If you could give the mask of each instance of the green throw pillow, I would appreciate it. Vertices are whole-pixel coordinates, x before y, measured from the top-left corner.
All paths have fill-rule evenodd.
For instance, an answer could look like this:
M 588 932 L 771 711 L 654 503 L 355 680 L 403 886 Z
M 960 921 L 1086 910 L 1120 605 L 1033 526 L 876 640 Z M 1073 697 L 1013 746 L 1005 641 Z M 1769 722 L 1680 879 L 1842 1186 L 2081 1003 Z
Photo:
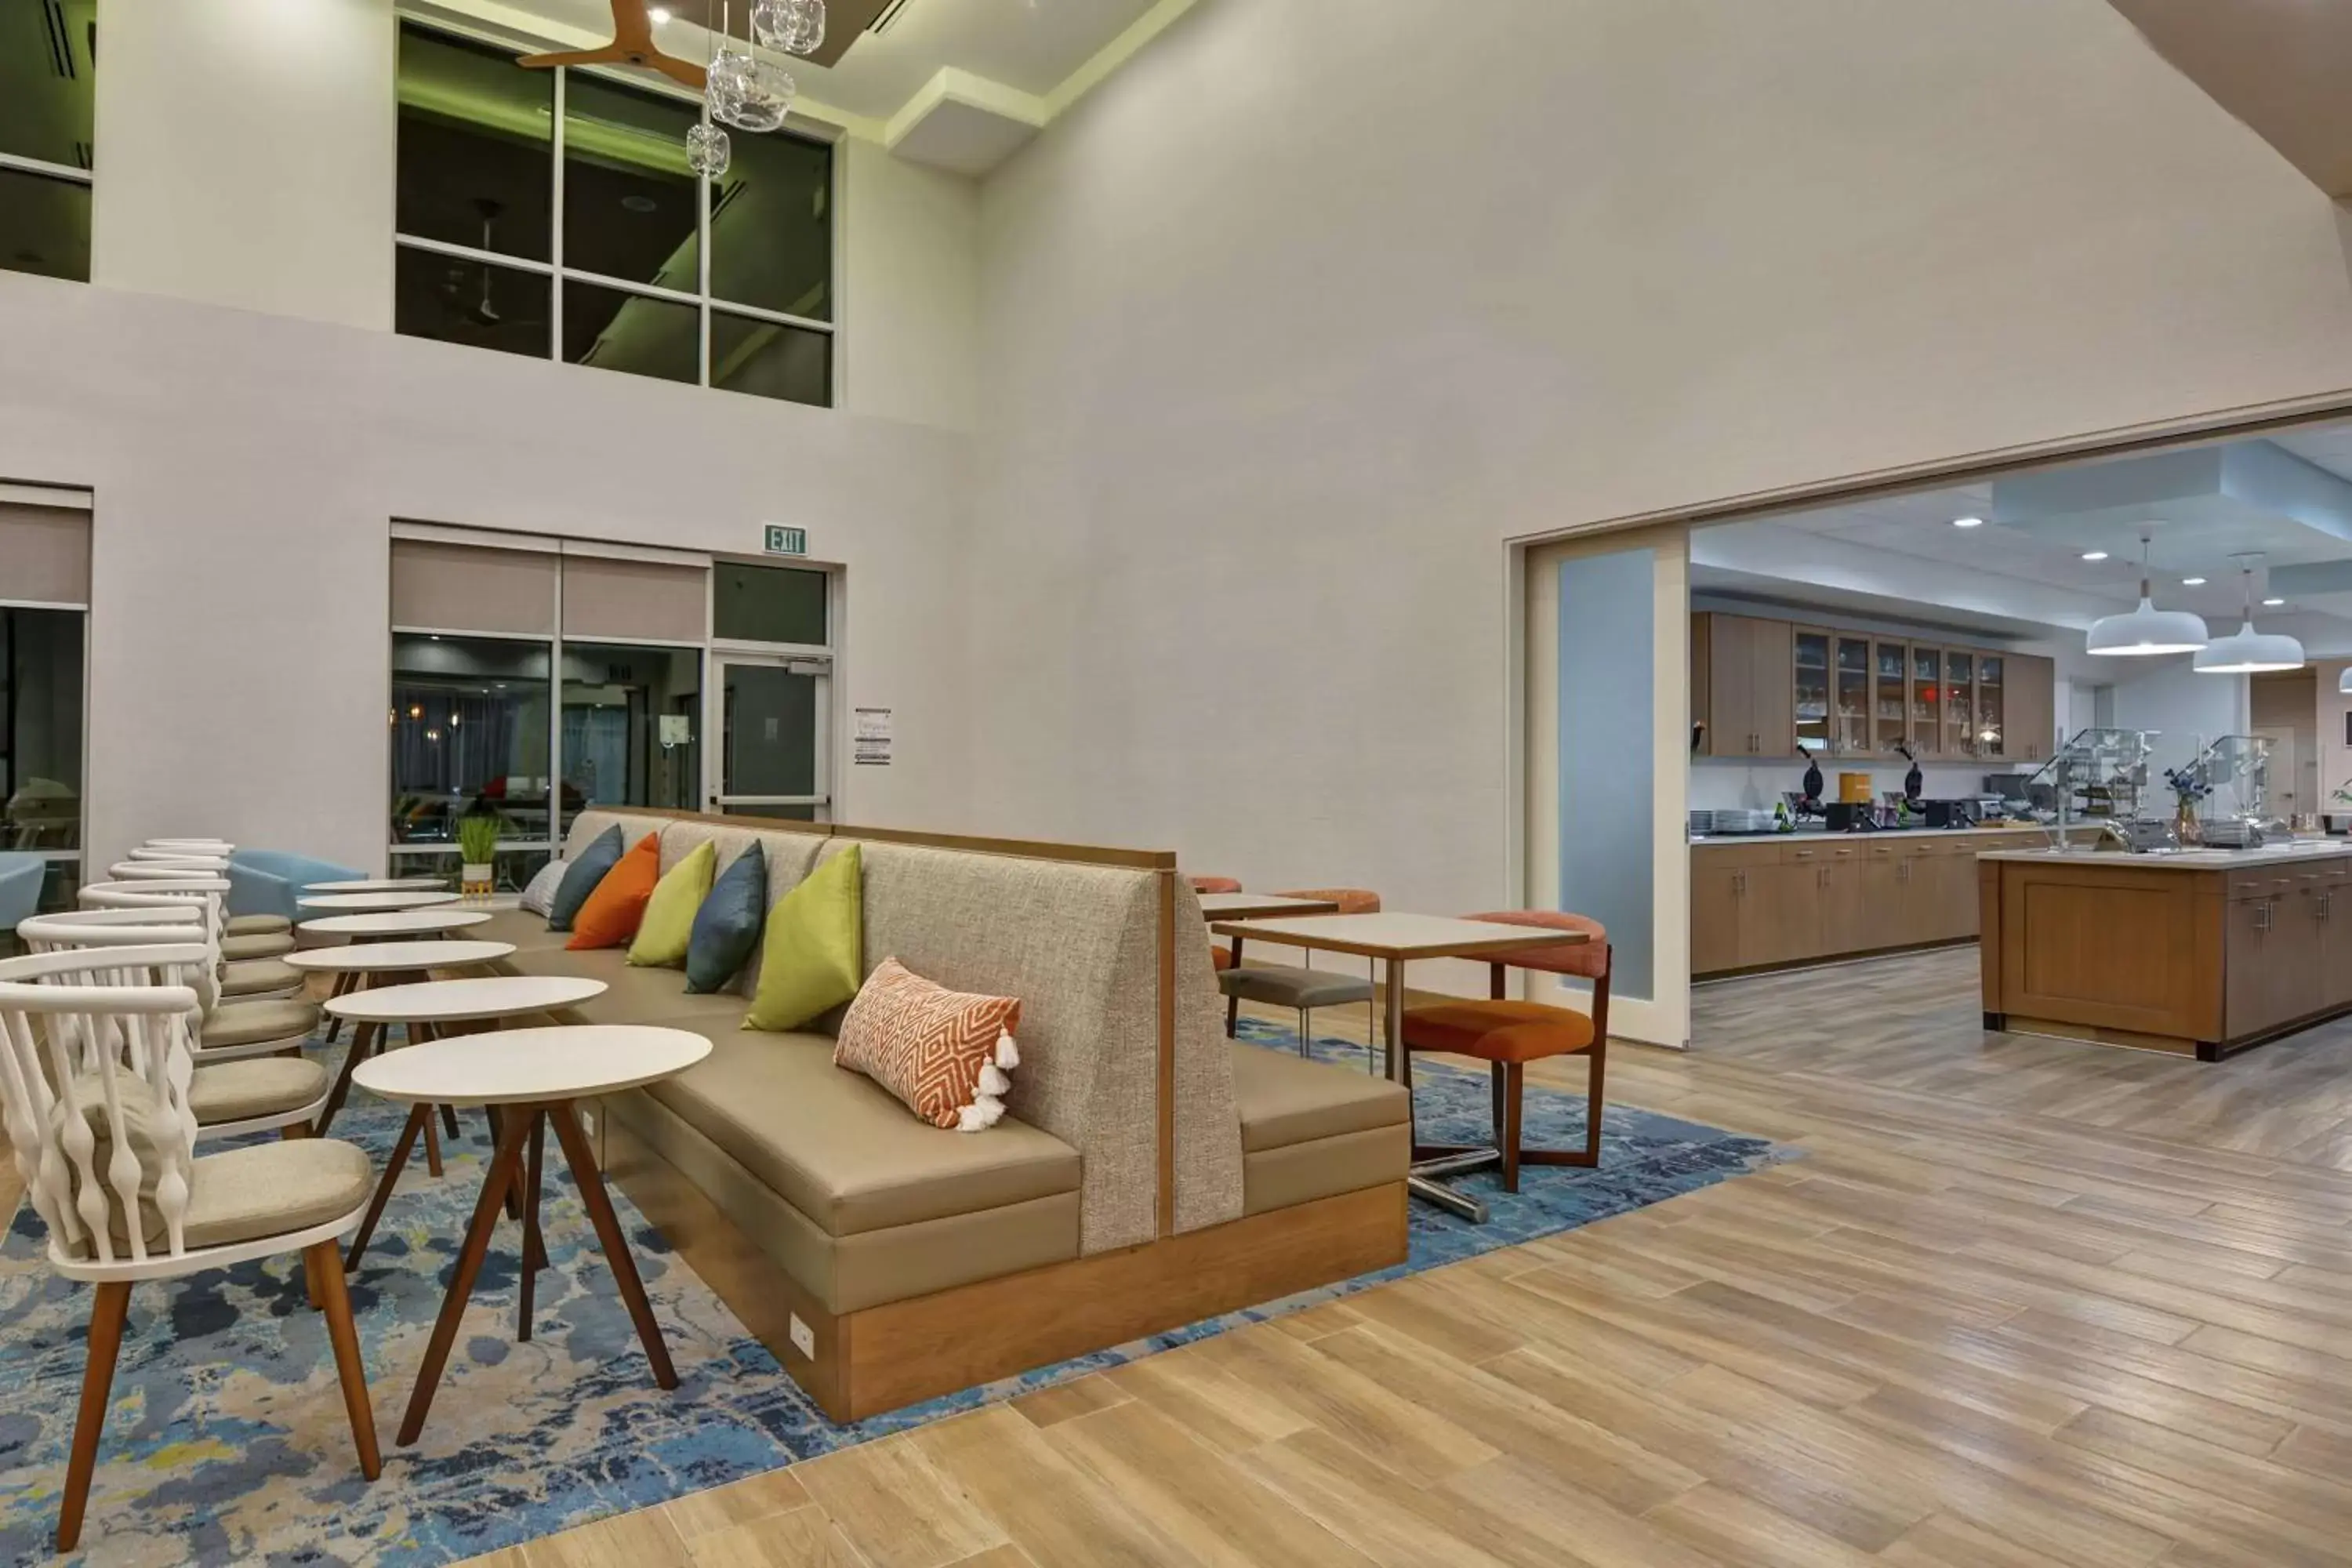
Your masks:
M 852 844 L 824 863 L 779 900 L 768 915 L 757 991 L 741 1027 L 767 1031 L 791 1031 L 856 996 L 862 983 L 862 868 L 859 846 Z
M 711 888 L 716 864 L 716 845 L 706 839 L 658 880 L 646 904 L 637 931 L 625 958 L 630 965 L 679 967 L 685 963 L 696 912 Z

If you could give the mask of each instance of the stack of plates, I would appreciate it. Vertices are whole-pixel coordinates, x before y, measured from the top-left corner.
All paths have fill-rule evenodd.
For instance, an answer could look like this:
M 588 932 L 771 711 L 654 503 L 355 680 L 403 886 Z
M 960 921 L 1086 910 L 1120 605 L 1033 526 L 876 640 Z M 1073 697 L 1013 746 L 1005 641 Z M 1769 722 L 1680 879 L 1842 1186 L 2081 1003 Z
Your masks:
M 1688 832 L 1695 836 L 1704 836 L 1714 831 L 1716 814 L 1711 810 L 1701 808 L 1694 808 L 1688 811 Z

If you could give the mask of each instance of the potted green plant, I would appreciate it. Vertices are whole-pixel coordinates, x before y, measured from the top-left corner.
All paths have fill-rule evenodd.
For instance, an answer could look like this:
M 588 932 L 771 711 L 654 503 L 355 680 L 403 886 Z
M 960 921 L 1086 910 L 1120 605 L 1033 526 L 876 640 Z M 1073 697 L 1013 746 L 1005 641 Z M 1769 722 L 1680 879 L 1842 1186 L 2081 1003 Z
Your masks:
M 468 900 L 488 900 L 494 887 L 494 858 L 503 825 L 501 817 L 488 812 L 461 817 L 456 826 L 461 858 L 461 895 Z

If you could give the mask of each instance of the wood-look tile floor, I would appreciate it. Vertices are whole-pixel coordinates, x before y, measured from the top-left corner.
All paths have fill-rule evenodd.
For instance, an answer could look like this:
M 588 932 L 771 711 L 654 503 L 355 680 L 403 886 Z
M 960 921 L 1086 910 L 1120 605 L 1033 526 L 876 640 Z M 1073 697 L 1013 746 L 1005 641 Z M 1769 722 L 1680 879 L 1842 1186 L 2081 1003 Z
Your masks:
M 1540 1242 L 1504 1250 L 976 1413 L 479 1560 L 507 1568 L 1290 1563 L 1659 1565 L 1663 1568 L 1995 1568 L 2347 1564 L 2352 1549 L 2352 1026 L 2336 1026 L 2216 1065 L 1979 1030 L 1972 948 L 1703 988 L 1691 1054 L 1620 1047 L 1612 1065 L 1614 1099 L 1802 1145 L 1802 1160 Z

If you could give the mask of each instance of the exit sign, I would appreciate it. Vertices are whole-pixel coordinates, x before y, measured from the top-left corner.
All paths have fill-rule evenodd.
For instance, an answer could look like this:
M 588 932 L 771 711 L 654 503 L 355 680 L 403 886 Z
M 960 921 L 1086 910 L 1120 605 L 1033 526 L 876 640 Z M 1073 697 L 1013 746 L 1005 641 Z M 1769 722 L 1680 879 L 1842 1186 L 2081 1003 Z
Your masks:
M 770 553 L 795 556 L 805 556 L 807 552 L 806 531 L 800 528 L 777 525 L 766 525 L 764 531 L 764 552 Z

